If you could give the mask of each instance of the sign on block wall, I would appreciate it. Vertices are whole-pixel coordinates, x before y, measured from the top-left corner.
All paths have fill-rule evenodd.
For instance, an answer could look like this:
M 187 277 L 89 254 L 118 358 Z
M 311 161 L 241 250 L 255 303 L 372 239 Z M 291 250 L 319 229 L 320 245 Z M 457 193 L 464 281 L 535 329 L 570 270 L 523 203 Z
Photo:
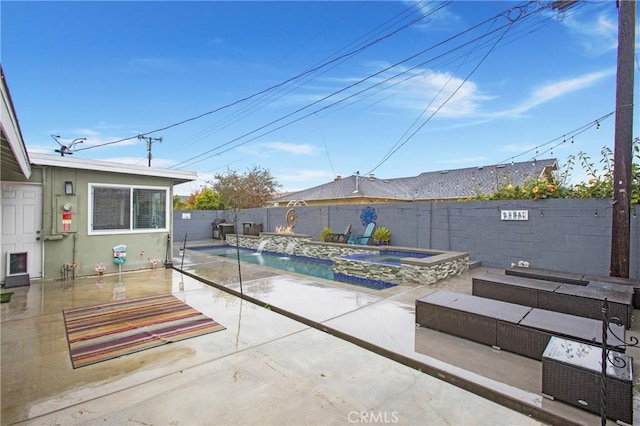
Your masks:
M 501 220 L 506 221 L 528 221 L 528 210 L 501 210 L 500 212 L 501 216 Z

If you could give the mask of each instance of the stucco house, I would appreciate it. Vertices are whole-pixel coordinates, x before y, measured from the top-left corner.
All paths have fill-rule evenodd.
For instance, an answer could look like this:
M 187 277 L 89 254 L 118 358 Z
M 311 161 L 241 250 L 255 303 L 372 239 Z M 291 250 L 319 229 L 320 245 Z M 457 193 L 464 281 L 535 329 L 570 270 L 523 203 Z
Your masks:
M 331 182 L 297 192 L 287 193 L 273 200 L 274 207 L 290 206 L 299 203 L 306 205 L 333 205 L 387 203 L 414 201 L 437 201 L 465 199 L 481 194 L 491 194 L 504 184 L 521 185 L 528 180 L 534 178 L 546 179 L 558 168 L 557 159 L 541 159 L 523 162 L 429 172 L 422 173 L 416 176 L 388 179 L 383 179 L 372 176 L 362 176 L 357 173 L 344 178 L 338 177 Z
M 173 186 L 197 179 L 196 172 L 161 169 L 55 155 L 32 154 L 27 151 L 2 67 L 1 91 L 2 103 L 0 135 L 1 143 L 1 169 L 0 182 L 2 193 L 0 206 L 1 230 L 0 282 L 6 283 L 8 277 L 13 283 L 15 276 L 33 278 L 63 278 L 98 274 L 101 264 L 105 273 L 163 266 L 171 243 L 172 227 L 172 202 Z M 120 251 L 126 247 L 126 258 Z

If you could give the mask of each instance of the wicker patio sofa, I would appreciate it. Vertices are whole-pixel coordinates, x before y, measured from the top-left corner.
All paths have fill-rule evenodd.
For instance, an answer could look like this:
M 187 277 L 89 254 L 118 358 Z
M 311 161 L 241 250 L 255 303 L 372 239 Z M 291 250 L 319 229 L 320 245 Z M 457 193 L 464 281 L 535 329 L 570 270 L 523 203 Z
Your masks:
M 490 273 L 486 273 L 472 278 L 472 294 L 481 297 L 489 298 L 502 301 L 524 305 L 536 308 L 540 307 L 538 301 L 540 293 L 551 293 L 557 289 L 561 284 L 557 282 L 548 281 L 509 275 Z
M 557 271 L 517 266 L 514 266 L 510 269 L 506 269 L 504 274 L 510 275 L 556 282 L 563 284 L 572 284 L 585 286 L 589 284 L 589 280 L 584 278 L 584 275 L 580 275 Z
M 419 325 L 536 359 L 541 360 L 544 349 L 553 335 L 593 344 L 602 344 L 602 322 L 598 320 L 544 310 L 527 306 L 465 294 L 440 290 L 416 300 L 416 323 Z M 608 345 L 613 348 L 625 339 L 625 326 L 612 325 L 607 337 Z
M 609 290 L 578 286 L 567 284 L 562 284 L 552 293 L 539 293 L 539 308 L 577 315 L 595 319 L 602 319 L 602 312 L 603 302 L 606 297 L 608 304 L 608 314 L 609 318 L 616 317 L 628 329 L 631 327 L 633 315 L 633 295 L 629 293 L 625 293 L 613 290 Z
M 472 294 L 477 296 L 526 305 L 532 307 L 600 320 L 602 316 L 603 300 L 608 299 L 609 317 L 616 317 L 628 330 L 631 326 L 633 313 L 633 295 L 631 291 L 622 292 L 614 289 L 598 288 L 568 284 L 561 284 L 556 281 L 548 281 L 504 274 L 486 273 L 472 279 Z
M 564 272 L 534 268 L 515 266 L 510 269 L 505 269 L 505 274 L 556 282 L 563 284 L 572 284 L 596 288 L 607 289 L 633 293 L 633 308 L 640 309 L 640 279 L 635 279 L 618 277 L 582 275 Z

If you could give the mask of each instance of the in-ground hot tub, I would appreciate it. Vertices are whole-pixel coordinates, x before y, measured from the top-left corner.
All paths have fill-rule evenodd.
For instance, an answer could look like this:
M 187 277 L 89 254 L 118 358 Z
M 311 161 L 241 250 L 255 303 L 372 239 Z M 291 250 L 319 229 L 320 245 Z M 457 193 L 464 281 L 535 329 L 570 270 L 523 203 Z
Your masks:
M 433 253 L 420 252 L 397 250 L 380 250 L 373 252 L 366 252 L 343 256 L 346 259 L 357 260 L 365 262 L 369 262 L 387 264 L 399 266 L 401 265 L 403 259 L 409 260 L 414 259 L 421 259 L 433 256 Z
M 468 254 L 455 252 L 431 252 L 427 250 L 419 250 L 411 251 L 395 249 L 385 249 L 345 255 L 334 259 L 334 275 L 338 277 L 347 276 L 355 276 L 365 280 L 380 280 L 397 284 L 407 284 L 412 285 L 431 284 L 453 275 L 458 275 L 468 269 Z

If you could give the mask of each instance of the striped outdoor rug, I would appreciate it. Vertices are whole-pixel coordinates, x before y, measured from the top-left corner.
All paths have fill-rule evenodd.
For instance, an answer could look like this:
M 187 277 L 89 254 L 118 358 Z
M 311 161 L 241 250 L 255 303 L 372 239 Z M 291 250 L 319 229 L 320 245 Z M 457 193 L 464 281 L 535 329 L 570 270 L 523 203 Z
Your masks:
M 226 328 L 171 295 L 161 295 L 130 300 L 119 301 L 101 305 L 63 310 L 71 359 L 74 368 L 85 366 L 173 342 L 218 331 Z

